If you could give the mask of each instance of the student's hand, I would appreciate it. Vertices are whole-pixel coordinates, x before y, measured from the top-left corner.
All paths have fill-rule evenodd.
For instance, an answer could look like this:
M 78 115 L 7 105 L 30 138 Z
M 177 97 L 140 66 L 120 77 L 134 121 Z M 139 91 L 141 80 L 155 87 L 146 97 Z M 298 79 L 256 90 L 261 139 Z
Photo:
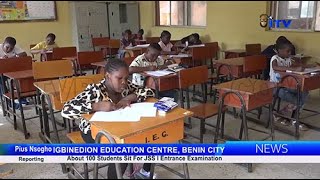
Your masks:
M 92 109 L 95 111 L 103 111 L 107 112 L 116 110 L 116 105 L 114 103 L 107 101 L 103 101 L 96 103 L 92 104 Z
M 149 71 L 153 71 L 157 70 L 156 66 L 149 66 L 148 69 Z
M 124 108 L 128 106 L 130 106 L 131 102 L 130 100 L 125 99 L 121 99 L 116 105 L 116 109 L 120 109 Z

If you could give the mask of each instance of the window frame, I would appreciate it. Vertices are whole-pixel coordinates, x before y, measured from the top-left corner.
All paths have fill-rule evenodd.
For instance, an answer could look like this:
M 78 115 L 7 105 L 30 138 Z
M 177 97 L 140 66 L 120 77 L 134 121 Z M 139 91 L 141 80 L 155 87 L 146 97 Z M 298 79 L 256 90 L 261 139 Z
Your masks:
M 318 4 L 320 7 L 320 3 L 317 2 L 319 1 L 315 1 L 314 6 L 315 4 L 314 11 L 314 12 L 312 20 L 313 21 L 310 29 L 294 29 L 276 28 L 270 28 L 269 26 L 267 27 L 266 28 L 267 31 L 278 32 L 307 32 L 305 33 L 312 32 L 317 32 L 316 28 L 316 24 L 317 14 Z M 274 6 L 279 6 L 279 1 L 268 1 L 267 9 L 268 15 L 272 15 L 271 16 L 275 13 L 272 11 L 276 11 L 276 15 L 278 15 L 279 11 L 279 8 L 275 8 Z M 300 3 L 299 6 L 300 12 L 299 19 L 301 19 L 301 9 L 302 3 Z M 320 31 L 319 29 L 318 31 Z
M 159 1 L 155 1 L 155 26 L 160 27 L 175 27 L 180 28 L 178 27 L 185 28 L 194 28 L 203 29 L 207 28 L 207 13 L 206 16 L 206 24 L 205 26 L 189 25 L 171 25 L 171 2 L 170 5 L 170 25 L 160 25 L 160 6 Z M 184 11 L 183 22 L 187 24 L 191 24 L 191 8 L 188 8 L 192 6 L 191 5 L 190 1 L 183 1 L 184 3 L 184 8 L 183 6 Z M 209 11 L 205 12 L 208 13 L 208 12 Z M 207 3 L 207 1 L 205 2 Z M 207 6 L 207 4 L 205 5 Z

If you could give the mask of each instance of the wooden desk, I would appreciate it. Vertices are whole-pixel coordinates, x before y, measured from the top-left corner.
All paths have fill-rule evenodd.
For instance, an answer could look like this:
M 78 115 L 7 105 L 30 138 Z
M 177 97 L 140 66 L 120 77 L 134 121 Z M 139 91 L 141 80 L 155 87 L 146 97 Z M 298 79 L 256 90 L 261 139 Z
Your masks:
M 221 134 L 219 134 L 220 128 L 216 128 L 214 139 L 214 143 L 216 143 L 219 137 L 223 138 L 228 136 L 224 134 L 224 122 L 222 122 L 222 110 L 225 105 L 233 107 L 240 108 L 242 113 L 242 121 L 240 129 L 239 138 L 229 137 L 230 139 L 237 140 L 242 140 L 244 135 L 244 140 L 247 141 L 249 140 L 248 131 L 248 126 L 247 121 L 246 112 L 256 108 L 261 107 L 265 105 L 269 105 L 269 122 L 267 123 L 267 127 L 270 126 L 270 133 L 257 129 L 249 128 L 252 130 L 258 131 L 258 132 L 267 134 L 269 135 L 263 139 L 267 139 L 271 137 L 272 140 L 274 140 L 274 131 L 272 109 L 273 89 L 277 84 L 266 81 L 246 78 L 236 80 L 216 85 L 215 86 L 219 91 L 220 95 L 219 114 L 217 120 L 216 127 L 222 127 L 221 128 Z M 252 165 L 251 162 L 248 166 L 248 172 L 252 172 Z
M 318 89 L 320 88 L 320 75 L 319 71 L 318 74 L 314 75 L 308 74 L 300 75 L 300 74 L 281 72 L 276 72 L 280 74 L 281 78 L 279 85 L 279 88 L 284 87 L 291 89 L 296 90 L 298 94 L 299 94 L 304 91 L 309 91 L 313 90 Z M 300 111 L 295 111 L 296 115 L 292 118 L 292 117 L 285 116 L 277 112 L 277 115 L 290 120 L 296 121 L 295 132 L 292 134 L 294 135 L 296 139 L 300 138 L 299 126 L 300 122 L 306 125 L 310 128 L 315 130 L 320 131 L 320 127 L 314 125 L 310 123 L 304 122 L 300 120 Z M 314 113 L 316 113 L 313 115 L 319 115 L 320 113 L 320 112 L 317 111 L 304 108 L 304 110 Z M 297 98 L 296 106 L 297 104 L 297 109 L 301 109 L 300 105 L 301 97 Z M 291 132 L 281 128 L 279 129 L 289 134 L 293 133 Z M 276 101 L 278 96 L 278 92 L 277 90 L 276 96 L 274 100 L 275 101 Z M 276 110 L 279 111 L 279 108 Z
M 222 74 L 227 76 L 231 75 L 233 80 L 233 78 L 241 78 L 255 76 L 260 76 L 265 68 L 267 67 L 267 60 L 265 56 L 261 55 L 256 55 L 252 56 L 249 56 L 237 58 L 225 59 L 215 61 L 215 65 L 219 71 L 218 75 Z
M 177 73 L 171 74 L 164 76 L 159 77 L 150 75 L 144 72 L 140 74 L 146 77 L 145 84 L 146 87 L 153 89 L 156 91 L 156 95 L 157 99 L 159 96 L 159 92 L 164 91 L 175 89 L 179 88 L 179 82 L 178 75 Z
M 10 79 L 17 81 L 18 84 L 19 82 L 20 88 L 20 92 L 29 92 L 37 90 L 33 87 L 34 78 L 33 80 L 33 71 L 31 70 L 23 70 L 25 71 L 20 71 L 4 73 L 3 75 L 9 78 Z
M 60 143 L 57 126 L 56 125 L 56 121 L 60 126 L 61 124 L 62 123 L 58 123 L 55 119 L 54 114 L 54 110 L 59 111 L 63 108 L 63 105 L 60 100 L 60 85 L 59 80 L 51 80 L 47 81 L 35 82 L 34 85 L 37 89 L 37 105 L 40 107 L 39 110 L 41 118 L 40 119 L 40 127 L 41 131 L 39 135 L 43 142 L 48 143 L 46 142 L 53 143 L 53 141 L 50 137 L 49 116 L 50 116 L 56 139 L 57 139 L 57 143 Z M 47 113 L 47 109 L 49 110 L 49 114 Z M 43 117 L 42 119 L 42 115 L 43 113 Z
M 40 59 L 42 61 L 46 61 L 51 60 L 54 58 L 52 56 L 53 52 L 54 51 L 41 51 L 40 54 L 41 52 Z
M 276 83 L 274 83 L 267 81 L 255 79 L 247 78 L 243 78 L 241 79 L 235 80 L 220 84 L 214 85 L 214 88 L 218 89 L 220 94 L 219 97 L 221 97 L 227 92 L 236 92 L 240 94 L 243 98 L 245 102 L 245 106 L 247 111 L 249 111 L 257 108 L 263 106 L 263 105 L 272 103 L 273 97 L 273 89 L 277 86 Z M 241 103 L 239 99 L 233 94 L 227 94 L 224 100 L 226 105 L 238 108 L 241 108 Z
M 306 74 L 302 75 L 293 73 L 281 72 L 276 72 L 280 74 L 281 78 L 281 82 L 279 85 L 282 87 L 286 87 L 292 89 L 297 89 L 297 83 L 298 83 L 300 87 L 300 91 L 309 91 L 313 90 L 318 89 L 320 88 L 320 73 L 317 74 L 312 76 L 311 74 Z
M 225 59 L 232 58 L 242 57 L 246 56 L 246 50 L 242 49 L 229 49 L 231 50 L 226 50 L 222 51 L 225 53 Z
M 105 66 L 107 62 L 108 61 L 103 61 L 99 62 L 91 63 L 91 65 L 96 66 L 96 73 L 99 74 L 100 73 L 101 74 L 105 74 Z
M 17 117 L 21 118 L 23 131 L 26 139 L 30 138 L 30 133 L 27 132 L 26 124 L 26 120 L 34 118 L 34 117 L 25 118 L 22 105 L 20 101 L 22 97 L 30 97 L 35 96 L 35 88 L 33 85 L 33 80 L 34 82 L 33 75 L 33 71 L 31 70 L 23 70 L 25 71 L 20 71 L 4 73 L 3 75 L 9 78 L 10 93 L 7 93 L 3 95 L 11 100 L 11 104 L 12 112 L 10 110 L 6 111 L 13 116 L 13 120 L 15 129 L 17 129 L 17 123 L 16 121 Z M 16 113 L 16 111 L 14 107 L 15 102 L 13 101 L 17 98 L 19 102 L 20 116 Z
M 48 80 L 50 81 L 46 81 L 34 82 L 34 85 L 41 93 L 48 94 L 50 97 L 53 109 L 58 111 L 62 110 L 63 104 L 60 100 L 60 87 L 59 80 Z
M 109 133 L 114 138 L 117 143 L 173 143 L 178 141 L 184 138 L 184 118 L 192 116 L 193 114 L 192 112 L 178 107 L 168 113 L 164 116 L 160 116 L 145 118 L 141 118 L 141 120 L 137 122 L 91 122 L 91 129 L 93 140 L 99 131 L 103 130 Z M 82 116 L 89 121 L 93 114 L 87 114 Z M 151 97 L 147 102 L 154 102 L 157 100 Z M 107 139 L 102 139 L 102 142 L 109 142 L 105 140 Z
M 220 69 L 220 74 L 224 75 L 228 75 L 231 74 L 233 78 L 239 78 L 243 77 L 244 72 L 243 71 L 244 61 L 244 57 L 240 57 L 238 58 L 223 59 L 219 60 L 213 62 L 215 62 L 215 66 L 216 66 L 218 70 L 221 65 L 222 67 Z M 230 70 L 229 68 L 230 66 Z M 224 65 L 227 65 L 225 66 Z M 232 72 L 229 72 L 230 71 Z

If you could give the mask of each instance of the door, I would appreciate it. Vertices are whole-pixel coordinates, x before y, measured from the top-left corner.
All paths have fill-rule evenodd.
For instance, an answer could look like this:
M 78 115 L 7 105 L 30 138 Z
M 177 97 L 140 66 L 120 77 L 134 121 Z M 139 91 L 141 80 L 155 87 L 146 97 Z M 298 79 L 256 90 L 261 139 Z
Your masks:
M 109 24 L 110 35 L 110 39 L 120 39 L 122 36 L 122 32 L 123 32 L 121 27 L 120 24 L 119 7 L 119 3 L 109 3 L 108 6 Z

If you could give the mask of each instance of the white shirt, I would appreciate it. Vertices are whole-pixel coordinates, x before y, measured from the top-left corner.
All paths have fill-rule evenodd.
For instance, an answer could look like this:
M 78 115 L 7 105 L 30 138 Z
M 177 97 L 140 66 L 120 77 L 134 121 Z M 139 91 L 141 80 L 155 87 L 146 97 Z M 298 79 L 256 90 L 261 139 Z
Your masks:
M 19 47 L 20 46 L 15 45 L 15 46 L 12 51 L 8 53 L 4 52 L 3 48 L 3 44 L 0 44 L 0 58 L 6 56 L 9 58 L 16 57 L 16 55 L 21 53 L 26 52 Z
M 159 66 L 164 65 L 164 61 L 163 59 L 159 57 L 153 62 L 148 61 L 145 57 L 143 53 L 142 55 L 137 56 L 130 65 L 130 67 L 144 67 L 155 66 Z M 139 86 L 143 86 L 144 84 L 144 76 L 138 73 L 133 73 L 132 78 L 132 83 Z
M 269 76 L 270 74 L 270 81 L 273 82 L 279 82 L 280 78 L 280 74 L 279 73 L 275 73 L 275 72 L 272 66 L 273 61 L 277 61 L 277 64 L 278 66 L 289 67 L 291 66 L 292 62 L 291 58 L 284 58 L 286 59 L 279 57 L 281 56 L 275 55 L 271 58 L 270 65 L 270 71 Z
M 173 45 L 170 41 L 166 46 L 161 40 L 158 44 L 159 44 L 162 49 L 162 51 L 167 52 L 171 52 Z

